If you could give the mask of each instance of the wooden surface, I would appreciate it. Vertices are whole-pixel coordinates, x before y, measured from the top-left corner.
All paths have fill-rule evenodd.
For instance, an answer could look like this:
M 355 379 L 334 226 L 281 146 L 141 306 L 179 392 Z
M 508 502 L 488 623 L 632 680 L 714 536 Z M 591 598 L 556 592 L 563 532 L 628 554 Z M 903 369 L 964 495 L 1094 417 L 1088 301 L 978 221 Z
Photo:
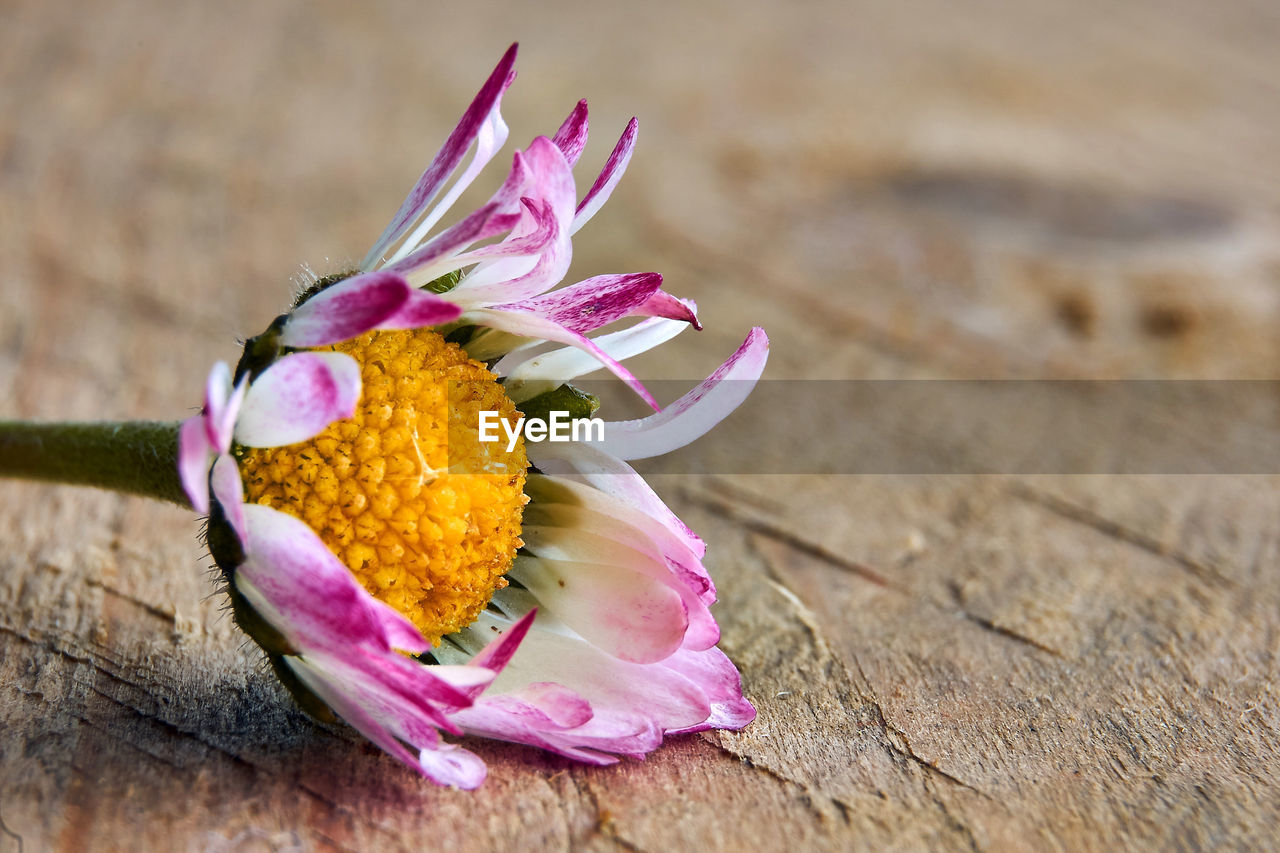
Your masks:
M 1280 24 L 1274 3 L 978 3 L 869 3 L 537 4 L 315 3 L 0 2 L 0 417 L 179 418 L 198 402 L 204 372 L 285 305 L 301 263 L 323 272 L 362 255 L 506 44 L 521 39 L 520 78 L 506 100 L 513 145 L 553 129 L 578 96 L 592 101 L 594 141 L 582 165 L 596 168 L 629 115 L 641 117 L 641 146 L 621 190 L 577 241 L 576 273 L 660 269 L 673 292 L 698 299 L 707 328 L 641 363 L 645 376 L 701 377 L 758 322 L 775 340 L 770 377 L 1276 377 L 1280 291 Z M 587 849 L 1061 849 L 1275 847 L 1280 810 L 1280 479 L 1263 477 L 957 477 L 667 477 L 657 485 L 709 542 L 725 648 L 740 665 L 760 718 L 744 732 L 675 737 L 646 761 L 589 770 L 526 748 L 473 742 L 492 770 L 483 790 L 465 794 L 428 785 L 344 728 L 322 729 L 303 718 L 220 608 L 188 512 L 104 493 L 0 482 L 0 850 Z M 752 454 L 751 423 L 731 423 Z

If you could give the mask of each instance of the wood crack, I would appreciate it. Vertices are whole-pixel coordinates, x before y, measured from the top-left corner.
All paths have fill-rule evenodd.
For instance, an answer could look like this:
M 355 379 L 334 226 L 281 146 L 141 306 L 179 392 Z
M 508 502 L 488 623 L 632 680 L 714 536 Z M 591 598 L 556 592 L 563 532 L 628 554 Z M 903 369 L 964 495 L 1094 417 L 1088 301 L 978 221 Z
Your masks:
M 1104 535 L 1140 549 L 1153 555 L 1173 562 L 1201 581 L 1222 586 L 1235 587 L 1235 582 L 1214 568 L 1178 551 L 1150 536 L 1099 514 L 1087 508 L 1019 482 L 1012 482 L 1010 486 L 1010 493 L 1018 498 L 1042 507 L 1065 519 L 1091 528 Z
M 1029 637 L 1012 630 L 962 608 L 960 612 L 963 618 L 981 628 L 1018 643 L 1029 646 L 1037 650 L 1051 655 L 1060 659 L 1066 659 L 1062 653 Z
M 779 524 L 762 519 L 742 511 L 732 502 L 701 492 L 684 489 L 681 494 L 686 499 L 726 519 L 736 523 L 750 531 L 776 540 L 835 568 L 855 575 L 880 587 L 894 589 L 899 589 L 874 568 L 835 552 L 818 543 L 814 542 Z
M 108 585 L 99 580 L 92 578 L 87 578 L 84 582 L 86 586 L 100 589 L 105 593 L 129 603 L 139 608 L 145 612 L 171 625 L 174 623 L 174 614 L 166 612 L 158 607 Z
M 1020 644 L 1029 646 L 1037 650 L 1051 655 L 1062 660 L 1068 659 L 1061 652 L 1030 637 L 1005 626 L 1000 625 L 988 618 L 980 616 L 965 608 L 960 585 L 953 580 L 947 584 L 955 607 L 965 620 L 983 629 Z
M 11 829 L 5 822 L 1 813 L 0 816 L 0 833 L 16 841 L 18 853 L 24 853 L 24 840 L 22 835 Z
M 876 704 L 875 709 L 880 723 L 888 735 L 893 735 L 887 739 L 888 746 L 895 754 L 924 768 L 929 775 L 935 775 L 950 783 L 970 791 L 988 800 L 993 799 L 990 795 L 946 771 L 915 753 L 905 732 L 889 723 L 880 705 Z M 901 742 L 896 744 L 894 738 Z

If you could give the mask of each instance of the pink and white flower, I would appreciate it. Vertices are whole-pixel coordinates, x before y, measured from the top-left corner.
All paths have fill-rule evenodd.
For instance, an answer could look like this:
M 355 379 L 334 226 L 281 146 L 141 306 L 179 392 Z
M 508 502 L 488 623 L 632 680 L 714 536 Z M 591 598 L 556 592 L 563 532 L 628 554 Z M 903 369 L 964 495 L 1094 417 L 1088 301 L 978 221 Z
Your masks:
M 572 170 L 588 139 L 587 104 L 579 103 L 552 137 L 539 137 L 514 155 L 508 176 L 484 205 L 438 232 L 436 226 L 507 138 L 499 101 L 513 79 L 514 46 L 508 51 L 355 274 L 312 295 L 269 329 L 271 351 L 263 364 L 215 365 L 206 385 L 204 410 L 181 427 L 179 472 L 192 504 L 234 535 L 220 547 L 229 563 L 233 602 L 291 690 L 316 697 L 378 745 L 439 783 L 471 788 L 483 781 L 484 764 L 469 751 L 440 739 L 440 730 L 531 744 L 586 762 L 603 764 L 652 751 L 665 735 L 714 728 L 741 728 L 755 717 L 732 662 L 716 647 L 720 631 L 708 609 L 717 594 L 703 563 L 705 544 L 672 513 L 626 461 L 669 452 L 699 437 L 739 406 L 764 368 L 768 338 L 757 328 L 715 373 L 665 410 L 621 362 L 665 342 L 697 321 L 694 305 L 663 292 L 657 273 L 605 275 L 557 288 L 569 267 L 572 235 L 604 205 L 630 160 L 637 133 L 633 118 L 590 189 L 578 200 Z M 310 439 L 334 421 L 350 417 L 361 395 L 360 369 L 347 354 L 301 350 L 335 344 L 377 329 L 478 327 L 463 346 L 473 358 L 490 361 L 516 405 L 598 369 L 610 370 L 654 406 L 655 415 L 609 426 L 606 444 L 530 444 L 535 473 L 527 479 L 522 551 L 508 574 L 520 586 L 500 590 L 475 622 L 433 648 L 404 616 L 370 595 L 305 523 L 269 507 L 245 503 L 235 447 L 276 447 Z M 422 288 L 457 272 L 462 276 L 443 294 Z M 601 330 L 630 316 L 641 320 L 619 331 Z M 402 653 L 435 658 L 428 666 Z M 470 149 L 473 158 L 450 183 Z

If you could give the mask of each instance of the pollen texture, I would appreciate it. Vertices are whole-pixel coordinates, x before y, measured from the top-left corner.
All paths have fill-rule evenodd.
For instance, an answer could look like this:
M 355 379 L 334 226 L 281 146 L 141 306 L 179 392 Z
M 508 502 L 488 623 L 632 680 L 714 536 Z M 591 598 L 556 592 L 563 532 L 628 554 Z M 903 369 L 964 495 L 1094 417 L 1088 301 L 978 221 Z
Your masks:
M 246 449 L 240 463 L 248 500 L 275 508 L 306 521 L 372 594 L 407 616 L 432 643 L 472 622 L 497 590 L 508 585 L 504 577 L 519 546 L 527 462 L 523 440 L 508 454 L 506 439 L 481 444 L 478 437 L 479 412 L 496 411 L 514 426 L 519 414 L 490 371 L 431 330 L 374 332 L 331 348 L 352 355 L 362 367 L 362 395 L 353 419 L 336 422 L 308 442 L 272 449 Z

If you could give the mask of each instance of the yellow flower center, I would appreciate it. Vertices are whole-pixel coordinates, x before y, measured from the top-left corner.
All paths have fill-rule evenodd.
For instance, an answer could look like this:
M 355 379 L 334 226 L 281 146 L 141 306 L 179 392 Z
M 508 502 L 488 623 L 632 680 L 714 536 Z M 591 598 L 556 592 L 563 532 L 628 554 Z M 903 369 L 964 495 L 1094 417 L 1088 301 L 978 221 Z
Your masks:
M 434 645 L 441 636 L 471 624 L 496 591 L 508 585 L 504 578 L 519 547 L 527 461 L 523 440 L 508 454 L 505 434 L 499 442 L 480 443 L 478 435 L 479 412 L 496 411 L 514 426 L 519 414 L 492 374 L 458 347 L 430 330 L 377 332 L 331 348 L 352 355 L 362 368 L 362 395 L 353 418 L 336 422 L 310 441 L 281 448 L 248 449 L 239 462 L 249 501 L 273 507 L 307 522 L 372 594 L 408 617 Z

